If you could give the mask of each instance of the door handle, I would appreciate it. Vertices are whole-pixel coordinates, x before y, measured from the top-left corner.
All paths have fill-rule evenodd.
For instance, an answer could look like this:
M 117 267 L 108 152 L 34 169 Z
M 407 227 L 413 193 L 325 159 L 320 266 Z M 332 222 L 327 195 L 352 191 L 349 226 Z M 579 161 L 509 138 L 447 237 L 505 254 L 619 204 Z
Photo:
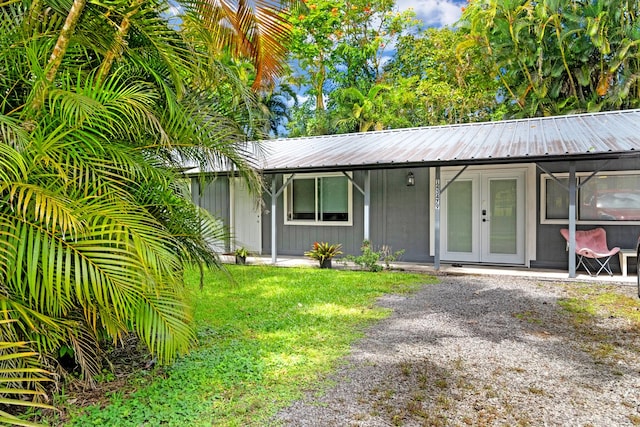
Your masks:
M 487 213 L 486 209 L 483 209 L 482 211 L 482 215 L 485 216 L 487 215 Z

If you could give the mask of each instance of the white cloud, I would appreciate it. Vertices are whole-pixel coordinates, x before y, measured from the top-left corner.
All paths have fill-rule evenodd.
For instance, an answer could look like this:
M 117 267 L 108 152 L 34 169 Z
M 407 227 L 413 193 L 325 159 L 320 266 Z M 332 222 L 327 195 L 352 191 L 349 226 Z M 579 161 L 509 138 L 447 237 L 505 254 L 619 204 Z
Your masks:
M 462 12 L 461 7 L 465 5 L 467 1 L 445 0 L 397 0 L 396 3 L 398 10 L 405 10 L 412 8 L 416 13 L 418 18 L 421 19 L 426 27 L 440 27 L 453 24 L 460 18 Z

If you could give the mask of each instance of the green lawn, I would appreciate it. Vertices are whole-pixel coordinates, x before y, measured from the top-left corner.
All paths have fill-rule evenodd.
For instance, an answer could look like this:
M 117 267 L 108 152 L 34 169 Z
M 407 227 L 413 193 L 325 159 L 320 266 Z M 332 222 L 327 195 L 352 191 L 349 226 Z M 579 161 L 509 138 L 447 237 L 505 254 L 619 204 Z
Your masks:
M 187 274 L 188 296 L 193 306 L 199 342 L 196 350 L 167 369 L 157 372 L 141 373 L 130 381 L 129 389 L 112 394 L 108 405 L 104 408 L 90 407 L 72 411 L 72 420 L 66 425 L 143 426 L 204 426 L 219 425 L 230 426 L 263 425 L 280 408 L 302 395 L 305 390 L 334 368 L 366 326 L 389 315 L 388 311 L 375 306 L 376 298 L 386 293 L 406 293 L 417 289 L 421 284 L 434 283 L 435 279 L 426 275 L 384 272 L 377 273 L 301 268 L 278 268 L 263 266 L 228 266 L 235 283 L 220 272 L 207 272 L 204 291 L 198 290 L 198 276 L 194 270 Z

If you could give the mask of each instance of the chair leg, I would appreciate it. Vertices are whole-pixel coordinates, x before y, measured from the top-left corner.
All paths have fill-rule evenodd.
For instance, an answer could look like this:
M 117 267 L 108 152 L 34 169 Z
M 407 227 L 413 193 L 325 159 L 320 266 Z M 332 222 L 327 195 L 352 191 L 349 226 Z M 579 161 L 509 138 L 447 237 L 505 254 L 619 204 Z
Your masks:
M 584 256 L 580 255 L 578 255 L 578 262 L 576 266 L 576 270 L 578 270 L 581 265 L 590 276 L 594 276 L 593 275 L 591 272 L 587 263 L 587 261 Z
M 610 263 L 609 262 L 611 258 L 611 256 L 605 258 L 601 258 L 605 260 L 601 262 L 599 258 L 594 259 L 599 263 L 600 267 L 597 274 L 596 272 L 596 276 L 603 270 L 604 270 L 611 276 L 613 276 L 613 273 L 610 267 Z
M 579 255 L 579 259 L 578 266 L 576 267 L 576 271 L 581 264 L 588 274 L 593 277 L 597 277 L 603 270 L 613 277 L 613 273 L 610 266 L 610 262 L 611 256 L 603 258 L 589 258 Z

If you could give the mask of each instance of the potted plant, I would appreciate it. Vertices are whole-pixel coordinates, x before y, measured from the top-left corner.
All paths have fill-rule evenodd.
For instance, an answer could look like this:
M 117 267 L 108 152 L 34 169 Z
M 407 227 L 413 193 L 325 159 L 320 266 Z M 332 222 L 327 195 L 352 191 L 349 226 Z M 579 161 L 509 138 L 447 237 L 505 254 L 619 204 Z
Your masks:
M 234 250 L 235 257 L 235 261 L 237 265 L 238 264 L 242 265 L 246 264 L 246 259 L 249 254 L 250 254 L 248 250 L 244 247 L 240 247 Z
M 331 262 L 332 258 L 338 255 L 342 254 L 341 248 L 342 248 L 341 244 L 331 244 L 324 242 L 314 242 L 312 250 L 305 252 L 304 255 L 313 259 L 318 260 L 321 268 L 331 268 Z

